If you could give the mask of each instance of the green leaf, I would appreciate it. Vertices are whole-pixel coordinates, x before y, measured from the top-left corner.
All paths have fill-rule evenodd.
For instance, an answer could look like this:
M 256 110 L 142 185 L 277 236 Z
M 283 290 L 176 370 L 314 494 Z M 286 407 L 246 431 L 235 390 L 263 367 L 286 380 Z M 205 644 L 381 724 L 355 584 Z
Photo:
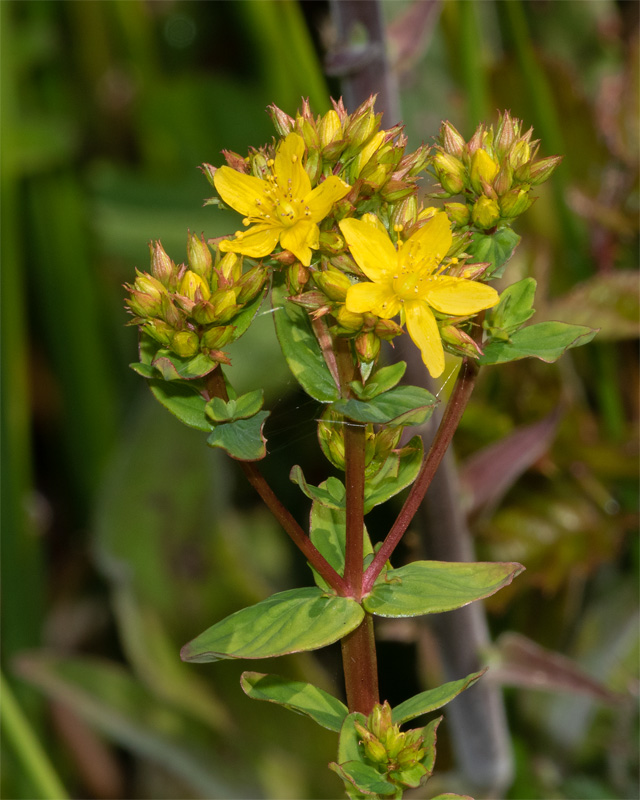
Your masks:
M 422 728 L 423 746 L 426 751 L 421 763 L 427 771 L 428 775 L 432 774 L 435 765 L 436 755 L 437 730 L 443 718 L 442 716 L 429 722 L 426 726 Z
M 240 681 L 243 691 L 253 699 L 271 702 L 281 705 L 290 710 L 309 717 L 321 726 L 338 733 L 348 712 L 347 707 L 339 700 L 323 690 L 311 684 L 287 679 L 279 676 L 247 671 L 242 674 Z
M 191 380 L 203 377 L 215 369 L 218 365 L 218 361 L 213 361 L 207 356 L 201 353 L 189 358 L 183 358 L 166 349 L 159 349 L 155 355 L 152 364 L 161 374 L 164 380 L 169 381 L 182 379 Z
M 255 461 L 264 458 L 266 454 L 266 440 L 262 433 L 264 423 L 269 414 L 268 410 L 257 413 L 249 419 L 241 419 L 226 423 L 222 423 L 216 426 L 207 439 L 207 444 L 213 447 L 218 447 L 224 450 L 234 459 L 245 461 Z
M 206 415 L 216 423 L 246 419 L 252 417 L 258 413 L 262 407 L 264 400 L 264 393 L 262 389 L 258 389 L 225 402 L 222 398 L 215 397 L 206 404 Z
M 391 389 L 397 385 L 403 376 L 406 370 L 406 362 L 401 361 L 396 363 L 382 368 L 378 370 L 372 375 L 364 386 L 358 381 L 351 382 L 350 385 L 357 397 L 362 400 L 370 400 L 378 395 Z
M 392 720 L 394 724 L 403 724 L 417 717 L 435 710 L 445 705 L 466 689 L 472 685 L 483 675 L 486 670 L 482 670 L 457 681 L 449 682 L 433 689 L 422 692 L 394 707 L 392 711 Z
M 129 364 L 129 367 L 138 374 L 143 377 L 147 379 L 157 378 L 157 373 L 156 369 L 147 364 L 139 362 Z
M 149 381 L 149 386 L 154 397 L 177 418 L 187 426 L 201 431 L 210 432 L 212 427 L 205 414 L 206 401 L 194 386 L 177 381 L 165 381 L 156 379 Z
M 415 436 L 403 447 L 401 454 L 391 453 L 383 466 L 365 485 L 364 514 L 368 513 L 376 506 L 386 501 L 413 483 L 419 473 L 423 459 L 423 444 L 420 436 Z
M 401 797 L 396 786 L 384 778 L 372 765 L 359 761 L 350 761 L 340 764 L 333 762 L 328 767 L 338 774 L 346 784 L 351 784 L 360 795 L 375 797 L 393 795 Z M 349 794 L 353 796 L 358 797 L 358 795 Z
M 484 353 L 479 359 L 480 365 L 488 365 L 504 363 L 529 357 L 535 357 L 550 364 L 555 361 L 568 349 L 586 344 L 592 340 L 598 331 L 590 328 L 559 322 L 542 322 L 521 329 L 513 334 L 508 342 L 492 341 L 484 349 Z
M 487 270 L 484 277 L 499 278 L 504 272 L 505 268 L 521 238 L 509 227 L 502 227 L 492 234 L 485 234 L 474 232 L 472 242 L 467 251 L 473 256 L 473 260 L 479 262 L 489 262 L 491 266 Z
M 318 500 L 312 504 L 310 523 L 310 537 L 312 542 L 330 564 L 341 576 L 344 572 L 346 543 L 346 511 L 344 507 L 330 507 Z M 363 527 L 363 554 L 365 559 L 373 553 L 372 545 L 366 529 Z M 314 570 L 314 578 L 319 587 L 324 589 L 328 588 L 325 582 Z M 328 481 L 320 485 L 320 488 L 326 488 Z
M 345 636 L 359 625 L 365 615 L 362 608 L 354 599 L 326 595 L 319 587 L 307 587 L 278 593 L 254 605 L 236 612 L 211 627 L 182 648 L 181 657 L 186 661 L 199 663 L 227 659 L 246 658 L 253 659 L 273 657 L 295 652 L 317 649 L 328 645 Z
M 509 286 L 500 296 L 500 300 L 497 306 L 488 313 L 486 327 L 491 330 L 495 328 L 498 332 L 502 332 L 505 336 L 497 338 L 508 339 L 511 334 L 521 327 L 534 314 L 533 303 L 537 284 L 533 278 L 526 278 Z
M 286 286 L 273 286 L 272 293 L 273 314 L 277 336 L 284 356 L 295 378 L 309 395 L 320 402 L 329 402 L 339 399 L 340 392 L 323 356 L 321 348 L 313 331 L 307 311 L 294 303 L 288 301 Z
M 264 291 L 260 292 L 256 298 L 244 307 L 242 311 L 227 324 L 233 325 L 234 329 L 234 342 L 241 337 L 250 326 L 264 299 L 266 292 L 266 286 Z
M 346 491 L 343 483 L 338 479 L 334 477 L 330 477 L 325 481 L 323 486 L 318 487 L 308 484 L 300 466 L 294 465 L 290 472 L 290 480 L 299 486 L 303 493 L 309 498 L 333 509 L 344 508 L 345 504 Z
M 354 421 L 362 423 L 391 423 L 395 425 L 419 425 L 426 421 L 431 415 L 438 401 L 433 395 L 426 390 L 416 386 L 399 386 L 385 392 L 367 401 L 352 399 L 340 399 L 332 405 L 334 409 Z
M 382 617 L 401 617 L 443 612 L 458 608 L 491 595 L 510 583 L 525 567 L 517 563 L 502 563 L 484 562 L 476 563 L 458 562 L 416 561 L 397 569 L 388 570 L 384 578 L 376 583 L 369 595 L 362 600 L 366 611 Z

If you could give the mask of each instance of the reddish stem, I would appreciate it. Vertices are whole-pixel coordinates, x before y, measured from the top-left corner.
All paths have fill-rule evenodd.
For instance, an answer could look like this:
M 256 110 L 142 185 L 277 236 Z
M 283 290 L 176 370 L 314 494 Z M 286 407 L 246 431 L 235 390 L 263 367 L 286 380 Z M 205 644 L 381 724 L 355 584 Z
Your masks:
M 288 510 L 279 500 L 254 462 L 238 461 L 249 482 L 257 492 L 288 535 L 307 558 L 312 566 L 338 595 L 345 596 L 350 594 L 346 581 L 340 576 L 313 544 L 311 540 Z M 210 398 L 216 396 L 228 401 L 228 396 L 223 374 L 217 367 L 213 372 L 208 375 L 206 381 L 207 392 Z
M 369 716 L 374 706 L 379 701 L 378 676 L 373 621 L 372 615 L 366 614 L 360 626 L 341 640 L 344 674 L 348 708 L 350 712 L 359 712 Z
M 363 581 L 363 594 L 370 592 L 374 584 L 417 511 L 451 441 L 474 388 L 479 368 L 475 360 L 464 358 L 456 383 L 444 414 L 423 465 L 395 522 L 366 572 Z
M 346 516 L 346 526 L 345 563 L 344 578 L 349 588 L 351 596 L 360 601 L 362 594 L 363 570 L 364 492 L 365 448 L 365 426 L 347 422 L 344 429 L 345 449 Z

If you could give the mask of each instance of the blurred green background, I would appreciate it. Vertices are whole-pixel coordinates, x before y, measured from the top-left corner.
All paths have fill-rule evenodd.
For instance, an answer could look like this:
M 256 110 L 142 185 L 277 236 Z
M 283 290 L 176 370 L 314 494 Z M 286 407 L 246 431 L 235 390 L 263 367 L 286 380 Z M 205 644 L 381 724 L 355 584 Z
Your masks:
M 325 798 L 342 796 L 338 779 L 323 766 L 335 757 L 335 736 L 275 707 L 252 702 L 238 688 L 242 668 L 275 671 L 342 692 L 338 649 L 268 663 L 186 666 L 177 659 L 180 646 L 227 613 L 308 579 L 303 562 L 245 484 L 236 466 L 160 408 L 127 364 L 136 360 L 136 332 L 126 326 L 122 284 L 148 265 L 148 241 L 158 238 L 175 261 L 184 260 L 187 229 L 212 237 L 236 229 L 236 215 L 201 205 L 211 192 L 197 166 L 205 161 L 220 165 L 222 148 L 243 152 L 274 134 L 264 108 L 273 102 L 292 115 L 304 95 L 321 114 L 341 87 L 323 76 L 322 55 L 335 44 L 328 3 L 261 0 L 229 2 L 3 0 L 0 4 L 2 137 L 2 665 L 5 674 L 1 793 L 4 798 L 63 797 L 98 798 Z M 542 139 L 541 155 L 565 153 L 565 162 L 515 229 L 524 237 L 510 268 L 509 282 L 531 274 L 538 280 L 538 316 L 600 327 L 596 343 L 565 355 L 556 366 L 528 360 L 485 371 L 456 442 L 465 505 L 481 559 L 520 560 L 528 571 L 488 604 L 493 635 L 512 631 L 573 661 L 545 661 L 547 691 L 505 661 L 506 699 L 516 767 L 508 798 L 637 798 L 638 586 L 637 494 L 638 360 L 638 3 L 607 0 L 403 1 L 384 2 L 389 54 L 411 145 L 432 140 L 444 118 L 469 137 L 478 122 L 507 107 Z M 308 512 L 305 500 L 287 479 L 291 464 L 300 463 L 310 480 L 322 480 L 327 466 L 316 455 L 313 421 L 318 409 L 289 380 L 266 313 L 233 349 L 233 381 L 242 390 L 264 386 L 273 411 L 267 431 L 270 455 L 263 465 L 273 485 L 302 521 Z M 424 687 L 423 662 L 410 630 L 381 643 L 382 689 Z M 437 767 L 446 774 L 415 797 L 443 791 L 456 768 L 444 732 Z M 38 759 L 37 741 L 57 777 Z

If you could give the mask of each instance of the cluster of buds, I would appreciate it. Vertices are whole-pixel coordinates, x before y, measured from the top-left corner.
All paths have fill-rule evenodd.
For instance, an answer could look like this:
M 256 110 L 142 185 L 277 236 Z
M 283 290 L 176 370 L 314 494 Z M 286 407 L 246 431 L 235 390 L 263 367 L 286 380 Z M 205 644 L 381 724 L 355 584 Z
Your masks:
M 379 431 L 375 431 L 373 425 L 366 425 L 365 452 L 365 476 L 369 480 L 375 476 L 385 464 L 389 456 L 394 452 L 398 455 L 402 455 L 406 450 L 399 449 L 403 426 L 391 426 L 381 427 Z M 318 422 L 318 436 L 323 455 L 338 469 L 344 471 L 345 462 L 344 417 L 329 406 L 325 410 Z
M 547 180 L 562 160 L 561 155 L 537 159 L 539 140 L 532 140 L 532 129 L 522 133 L 522 123 L 505 111 L 500 117 L 497 127 L 480 125 L 468 143 L 449 122 L 443 122 L 436 154 L 432 158 L 431 167 L 441 186 L 440 197 L 462 195 L 465 202 L 444 203 L 452 223 L 459 227 L 470 225 L 484 231 L 494 230 L 500 223 L 509 223 L 529 208 L 534 200 L 530 195 L 531 189 Z
M 189 232 L 187 246 L 187 264 L 176 265 L 165 252 L 160 242 L 150 243 L 150 273 L 137 272 L 134 284 L 124 284 L 129 294 L 126 304 L 133 317 L 129 324 L 136 325 L 164 348 L 183 358 L 204 354 L 214 361 L 228 363 L 228 358 L 220 349 L 237 338 L 234 320 L 262 290 L 266 279 L 266 272 L 262 265 L 256 265 L 243 272 L 243 258 L 234 253 L 216 254 L 215 259 L 205 239 Z
M 412 153 L 405 154 L 407 139 L 400 124 L 386 130 L 380 128 L 382 114 L 374 113 L 375 96 L 371 96 L 352 115 L 346 112 L 342 100 L 332 102 L 334 107 L 323 116 L 314 116 L 307 101 L 303 102 L 301 109 L 294 119 L 273 104 L 268 108 L 276 129 L 281 136 L 296 131 L 304 140 L 308 153 L 305 168 L 313 184 L 322 176 L 337 175 L 351 186 L 352 190 L 346 199 L 354 206 L 375 193 L 381 201 L 392 203 L 414 194 L 416 190 L 416 177 L 426 166 L 429 156 L 429 147 L 422 146 Z
M 396 785 L 404 787 L 418 787 L 422 779 L 431 773 L 423 762 L 427 752 L 423 746 L 424 740 L 420 729 L 415 729 L 404 732 L 400 731 L 399 726 L 392 723 L 392 712 L 390 706 L 386 700 L 383 705 L 377 704 L 367 719 L 366 726 L 355 721 L 354 726 L 360 736 L 366 758 L 379 772 Z

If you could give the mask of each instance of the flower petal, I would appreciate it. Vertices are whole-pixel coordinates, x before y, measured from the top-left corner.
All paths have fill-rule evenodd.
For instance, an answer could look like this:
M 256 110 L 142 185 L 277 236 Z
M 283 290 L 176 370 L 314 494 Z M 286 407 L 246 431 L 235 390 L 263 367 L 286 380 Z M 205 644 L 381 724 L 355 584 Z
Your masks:
M 353 313 L 361 313 L 370 312 L 384 319 L 389 319 L 399 313 L 401 304 L 397 297 L 392 291 L 389 285 L 382 283 L 361 282 L 353 285 L 348 289 L 345 302 L 346 310 Z
M 305 266 L 309 266 L 312 254 L 311 250 L 319 247 L 319 227 L 313 222 L 301 221 L 289 228 L 284 228 L 280 234 L 280 243 L 283 249 L 291 251 L 300 261 Z
M 396 270 L 398 262 L 398 254 L 388 235 L 375 226 L 361 220 L 349 218 L 341 221 L 339 225 L 341 231 L 344 236 L 354 258 L 364 273 L 373 281 L 383 281 Z
M 433 308 L 442 313 L 460 316 L 466 316 L 494 306 L 499 301 L 499 296 L 496 290 L 484 283 L 456 277 L 444 276 L 428 282 L 425 290 L 421 293 L 421 297 Z
M 330 176 L 311 191 L 304 199 L 303 203 L 309 210 L 310 214 L 309 218 L 315 222 L 319 222 L 328 214 L 335 202 L 341 199 L 350 191 L 351 187 L 346 183 L 336 176 Z
M 423 275 L 432 273 L 443 260 L 451 246 L 452 241 L 451 224 L 446 212 L 437 212 L 415 233 L 403 243 L 400 249 L 400 261 L 408 269 L 415 270 Z
M 439 331 L 434 315 L 426 304 L 420 301 L 410 301 L 405 303 L 406 324 L 409 335 L 421 351 L 422 359 L 432 377 L 436 378 L 442 374 L 445 364 L 443 348 Z
M 214 185 L 219 195 L 226 204 L 245 216 L 254 216 L 261 214 L 258 202 L 264 203 L 265 191 L 268 187 L 266 182 L 258 178 L 237 171 L 227 166 L 223 166 L 216 170 L 214 177 Z
M 245 232 L 241 232 L 234 240 L 224 240 L 220 243 L 219 248 L 222 252 L 232 252 L 241 254 L 256 258 L 260 258 L 272 253 L 278 242 L 279 230 L 273 226 L 260 224 L 252 227 Z
M 291 191 L 291 197 L 301 199 L 307 195 L 311 189 L 310 179 L 304 169 L 302 161 L 305 151 L 305 144 L 301 136 L 295 133 L 290 133 L 279 145 L 275 157 L 274 172 L 280 189 L 287 194 Z

